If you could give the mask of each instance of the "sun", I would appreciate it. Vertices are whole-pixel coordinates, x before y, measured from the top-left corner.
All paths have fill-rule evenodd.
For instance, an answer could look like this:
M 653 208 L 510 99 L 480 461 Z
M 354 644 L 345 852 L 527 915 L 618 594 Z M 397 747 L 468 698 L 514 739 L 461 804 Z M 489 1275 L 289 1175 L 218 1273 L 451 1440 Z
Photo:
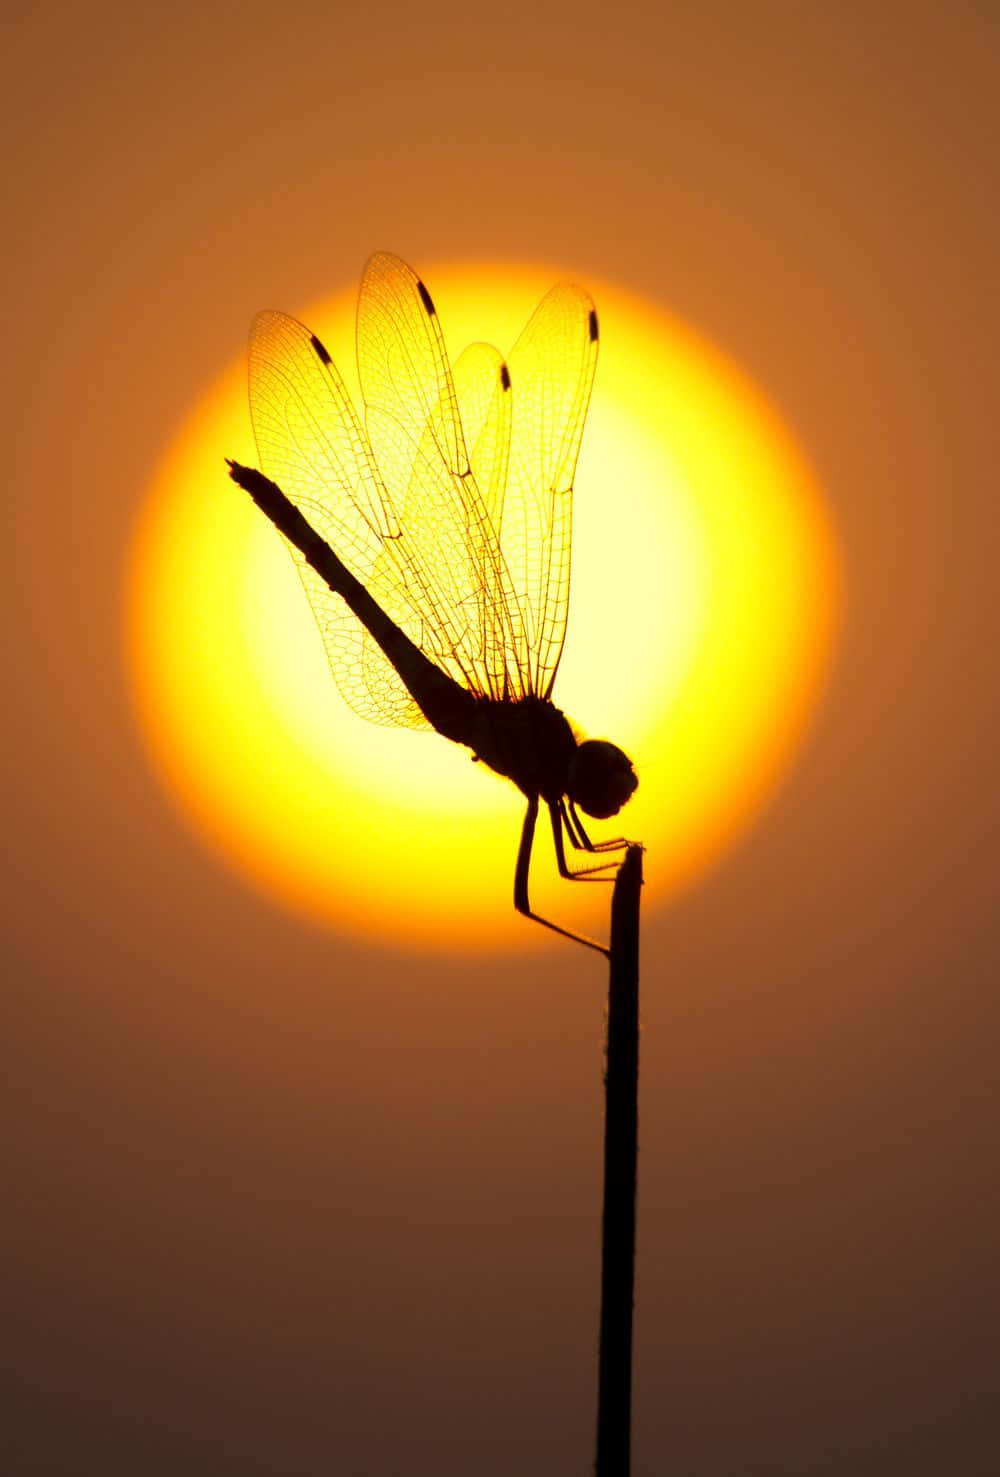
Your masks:
M 586 276 L 601 321 L 601 353 L 576 484 L 570 623 L 553 699 L 583 736 L 611 738 L 635 759 L 640 790 L 619 818 L 629 836 L 647 845 L 645 906 L 661 904 L 703 875 L 760 812 L 792 759 L 823 686 L 839 622 L 840 580 L 836 540 L 816 481 L 788 429 L 743 371 L 694 330 L 621 287 Z M 270 900 L 337 930 L 398 947 L 448 950 L 569 947 L 513 913 L 511 882 L 524 800 L 515 789 L 438 735 L 376 727 L 355 716 L 340 699 L 294 565 L 271 526 L 225 475 L 224 455 L 256 465 L 247 407 L 245 361 L 240 356 L 195 406 L 152 478 L 132 542 L 124 598 L 124 650 L 140 729 L 166 790 L 200 839 Z M 509 349 L 540 296 L 564 270 L 498 263 L 419 264 L 434 296 L 451 357 L 478 338 Z M 600 933 L 607 919 L 608 889 L 561 883 L 540 828 L 532 871 L 532 904 L 574 929 Z M 321 337 L 353 389 L 355 286 L 296 313 Z

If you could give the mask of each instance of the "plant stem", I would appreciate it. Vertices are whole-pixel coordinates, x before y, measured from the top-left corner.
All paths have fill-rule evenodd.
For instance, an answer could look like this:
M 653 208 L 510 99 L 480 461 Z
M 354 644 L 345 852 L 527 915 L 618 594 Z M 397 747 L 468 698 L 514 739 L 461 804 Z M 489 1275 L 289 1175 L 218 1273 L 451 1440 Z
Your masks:
M 603 1230 L 596 1477 L 628 1477 L 630 1469 L 631 1386 L 637 1139 L 639 918 L 642 877 L 642 846 L 630 845 L 617 875 L 612 900 L 605 1088 L 606 1092 Z

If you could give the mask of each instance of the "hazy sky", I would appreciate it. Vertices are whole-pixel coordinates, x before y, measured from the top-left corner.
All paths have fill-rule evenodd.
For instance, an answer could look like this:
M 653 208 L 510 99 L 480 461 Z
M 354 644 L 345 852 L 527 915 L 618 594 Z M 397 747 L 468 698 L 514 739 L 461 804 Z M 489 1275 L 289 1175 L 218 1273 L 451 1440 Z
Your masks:
M 128 541 L 152 467 L 186 410 L 240 346 L 255 308 L 304 302 L 353 280 L 371 249 L 391 248 L 414 262 L 465 255 L 566 261 L 655 299 L 724 346 L 778 403 L 825 483 L 847 563 L 847 627 L 832 686 L 801 760 L 755 831 L 694 894 L 644 922 L 635 1421 L 636 1477 L 984 1477 L 997 1471 L 995 654 L 998 26 L 989 6 L 728 4 L 612 9 L 514 1 L 498 8 L 178 5 L 160 15 L 126 6 L 22 8 L 7 24 L 4 98 L 7 395 L 5 959 L 5 1360 L 0 1450 L 11 1474 L 139 1473 L 146 1477 L 584 1474 L 593 1456 L 600 1202 L 602 965 L 569 948 L 530 960 L 405 958 L 345 943 L 268 907 L 200 846 L 151 772 L 134 723 L 121 656 L 121 594 Z

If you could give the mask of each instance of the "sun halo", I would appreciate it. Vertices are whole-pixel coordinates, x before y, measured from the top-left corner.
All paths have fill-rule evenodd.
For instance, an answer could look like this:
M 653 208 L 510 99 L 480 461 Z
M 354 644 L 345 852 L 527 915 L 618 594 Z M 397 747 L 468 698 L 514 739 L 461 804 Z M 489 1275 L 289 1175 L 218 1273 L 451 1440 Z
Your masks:
M 694 331 L 617 286 L 585 277 L 601 318 L 601 353 L 577 479 L 569 633 L 553 697 L 583 734 L 619 742 L 637 760 L 641 787 L 619 819 L 625 832 L 647 844 L 646 906 L 662 902 L 700 877 L 760 810 L 793 756 L 823 683 L 837 627 L 840 587 L 836 544 L 816 482 L 788 430 L 744 374 Z M 126 656 L 141 732 L 168 791 L 200 838 L 270 899 L 335 929 L 399 947 L 516 949 L 563 944 L 512 913 L 512 875 L 523 802 L 516 790 L 437 735 L 381 728 L 354 716 L 339 696 L 294 565 L 268 522 L 225 477 L 224 454 L 255 465 L 242 357 L 223 374 L 178 432 L 151 485 L 132 544 L 125 599 Z M 426 268 L 452 358 L 475 338 L 510 347 L 539 297 L 562 273 L 541 267 L 462 263 Z M 607 889 L 560 883 L 540 826 L 532 876 L 534 905 L 568 926 L 600 933 L 607 914 Z M 352 389 L 354 286 L 300 315 L 322 337 Z

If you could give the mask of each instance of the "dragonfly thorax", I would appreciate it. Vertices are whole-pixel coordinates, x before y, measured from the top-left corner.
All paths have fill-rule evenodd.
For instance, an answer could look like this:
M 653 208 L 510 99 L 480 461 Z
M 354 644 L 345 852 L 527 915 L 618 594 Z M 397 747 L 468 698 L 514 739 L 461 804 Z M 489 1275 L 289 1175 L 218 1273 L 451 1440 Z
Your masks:
M 604 819 L 616 813 L 635 790 L 638 782 L 632 764 L 622 750 L 602 739 L 578 742 L 564 713 L 546 699 L 531 697 L 517 701 L 477 699 L 468 739 L 476 759 L 513 781 L 524 794 L 555 802 L 567 794 L 588 814 Z
M 477 699 L 471 717 L 471 730 L 466 741 L 473 750 L 474 756 L 496 772 L 512 780 L 525 795 L 555 800 L 565 794 L 569 768 L 577 748 L 577 742 L 566 716 L 548 700 L 530 697 L 520 700 Z

